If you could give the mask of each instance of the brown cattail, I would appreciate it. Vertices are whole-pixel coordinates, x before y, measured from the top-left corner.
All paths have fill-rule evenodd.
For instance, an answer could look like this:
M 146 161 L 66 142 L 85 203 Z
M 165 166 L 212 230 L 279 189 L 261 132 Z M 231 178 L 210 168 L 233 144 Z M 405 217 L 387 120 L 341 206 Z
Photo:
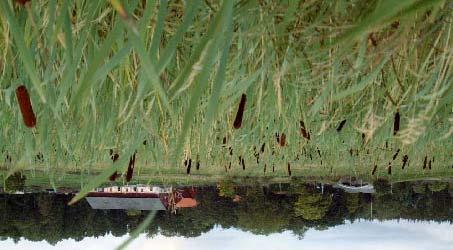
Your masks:
M 390 161 L 388 164 L 388 169 L 387 167 L 388 173 L 390 176 L 392 173 L 392 166 Z
M 374 175 L 377 169 L 377 165 L 375 164 L 372 170 L 372 173 L 370 174 Z
M 265 147 L 265 143 L 263 143 L 260 150 L 261 153 L 264 153 Z
M 244 158 L 241 159 L 242 169 L 245 170 L 245 162 Z
M 135 165 L 135 161 L 136 153 L 134 153 L 133 156 L 132 155 L 129 162 L 128 169 L 126 175 L 126 182 L 129 182 L 132 178 Z
M 289 161 L 287 164 L 288 175 L 291 176 L 291 167 Z
M 432 168 L 432 162 L 433 161 L 429 160 L 428 165 L 428 169 L 431 170 Z
M 228 169 L 232 169 L 231 168 L 232 165 L 230 161 L 229 164 Z
M 113 162 L 116 162 L 118 160 L 119 156 L 119 154 L 117 153 L 113 153 L 115 152 L 111 149 L 110 148 L 109 153 L 110 157 Z
M 244 94 L 242 94 L 238 109 L 235 120 L 234 121 L 233 126 L 235 129 L 239 129 L 240 128 L 242 124 L 243 114 L 245 108 L 246 100 L 246 95 Z
M 300 122 L 300 132 L 303 137 L 308 140 L 310 140 L 310 134 L 307 130 L 303 121 L 301 119 Z
M 393 134 L 394 135 L 396 135 L 400 128 L 400 115 L 398 111 L 395 114 L 394 119 Z
M 115 181 L 118 176 L 118 172 L 116 170 L 109 178 L 110 181 Z
M 426 169 L 427 165 L 427 156 L 425 156 L 423 165 L 423 169 Z
M 32 0 L 15 0 L 16 3 L 22 5 L 23 6 Z
M 110 157 L 113 162 L 117 161 L 119 157 L 119 154 L 115 153 L 114 153 L 113 149 L 110 149 L 109 152 Z M 110 181 L 115 181 L 118 176 L 118 172 L 116 170 L 109 178 Z
M 397 150 L 397 151 L 393 156 L 392 160 L 395 160 L 397 157 L 400 151 L 400 149 Z
M 192 161 L 190 158 L 188 161 L 187 169 L 186 170 L 187 174 L 191 174 L 190 173 L 192 163 Z
M 267 168 L 267 164 L 264 164 L 264 171 L 263 169 L 264 173 L 266 173 Z
M 199 170 L 200 168 L 200 162 L 199 157 L 197 154 L 196 168 L 196 170 Z
M 36 126 L 36 119 L 32 106 L 28 92 L 25 86 L 21 84 L 16 90 L 16 96 L 18 101 L 25 125 L 30 128 L 32 128 Z
M 406 155 L 404 155 L 402 160 L 403 164 L 402 165 L 402 169 L 404 169 L 408 160 L 408 156 Z
M 343 128 L 346 122 L 346 120 L 342 120 L 344 121 L 341 121 L 339 125 L 336 130 L 338 131 L 336 132 L 340 132 Z
M 280 146 L 282 147 L 286 146 L 286 134 L 284 133 L 282 133 L 280 139 Z
M 272 172 L 275 172 L 275 166 L 276 165 L 272 164 Z

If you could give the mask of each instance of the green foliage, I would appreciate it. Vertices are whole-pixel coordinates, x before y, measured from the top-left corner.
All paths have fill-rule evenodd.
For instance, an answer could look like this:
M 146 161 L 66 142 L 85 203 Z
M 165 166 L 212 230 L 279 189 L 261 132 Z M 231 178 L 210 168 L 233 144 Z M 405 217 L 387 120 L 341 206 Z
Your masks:
M 448 183 L 442 182 L 431 182 L 433 183 L 428 183 L 428 189 L 433 192 L 439 192 L 448 188 Z
M 315 191 L 305 188 L 299 192 L 300 194 L 297 200 L 294 204 L 295 215 L 301 217 L 306 220 L 321 220 L 325 215 L 331 206 L 332 202 L 332 197 L 328 194 L 322 194 Z
M 19 172 L 16 172 L 8 177 L 5 181 L 5 187 L 7 191 L 13 191 L 11 192 L 18 191 L 24 191 L 25 186 L 26 176 Z

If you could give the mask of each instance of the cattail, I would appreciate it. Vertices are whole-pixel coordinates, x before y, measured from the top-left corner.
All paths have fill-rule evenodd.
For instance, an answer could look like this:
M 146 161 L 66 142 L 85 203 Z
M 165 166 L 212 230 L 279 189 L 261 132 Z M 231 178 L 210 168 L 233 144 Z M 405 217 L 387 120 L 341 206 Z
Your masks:
M 231 157 L 233 154 L 233 150 L 231 146 L 229 148 L 229 153 Z
M 264 153 L 265 147 L 265 143 L 263 143 L 260 150 L 261 153 Z
M 272 164 L 272 172 L 275 172 L 275 166 L 276 165 Z
M 233 126 L 235 129 L 239 129 L 240 128 L 242 124 L 243 114 L 245 108 L 246 100 L 246 95 L 244 94 L 242 94 L 238 109 L 235 120 L 234 121 Z
M 129 182 L 132 178 L 135 165 L 135 159 L 136 153 L 134 153 L 132 157 L 130 159 L 127 172 L 126 177 L 126 182 Z
M 224 135 L 222 143 L 225 145 L 227 143 L 227 139 Z
M 228 169 L 232 169 L 231 168 L 232 165 L 230 161 L 229 164 Z
M 32 106 L 30 99 L 30 97 L 26 88 L 23 84 L 16 89 L 16 95 L 25 125 L 30 128 L 32 128 L 36 126 L 36 119 Z
M 36 157 L 36 161 L 39 162 L 43 163 L 42 162 L 44 161 L 44 157 L 42 153 L 40 152 L 34 157 Z
M 118 172 L 116 170 L 109 178 L 110 181 L 115 181 L 118 176 Z
M 289 161 L 287 164 L 288 175 L 291 176 L 291 167 Z
M 377 164 L 375 164 L 372 170 L 372 173 L 370 174 L 374 175 L 377 169 Z
M 390 176 L 392 173 L 392 166 L 390 161 L 388 164 L 388 169 L 387 167 L 388 173 Z
M 147 144 L 147 140 L 144 140 L 142 144 L 146 146 Z
M 245 170 L 245 162 L 244 158 L 241 159 L 242 169 Z
M 280 136 L 278 132 L 276 132 L 275 135 L 277 143 L 280 144 Z
M 366 143 L 365 142 L 366 135 L 363 133 L 361 135 L 362 140 L 362 144 Z
M 280 139 L 280 146 L 283 147 L 286 145 L 286 134 L 284 133 L 282 133 Z
M 406 155 L 404 155 L 402 160 L 403 162 L 402 169 L 404 169 L 408 160 L 408 156 Z
M 22 5 L 23 6 L 32 0 L 15 0 L 16 3 Z
M 191 174 L 190 173 L 192 163 L 192 161 L 190 158 L 188 161 L 187 169 L 186 170 L 187 174 Z
M 197 154 L 196 168 L 196 170 L 199 170 L 200 168 L 200 161 L 198 156 Z
M 340 132 L 343 128 L 346 122 L 346 118 L 345 120 L 341 121 L 339 125 L 336 130 L 338 131 L 336 132 Z
M 188 159 L 185 159 L 184 162 L 184 167 L 187 167 L 188 161 Z
M 320 152 L 319 148 L 317 148 L 317 152 L 320 158 L 321 158 L 321 150 Z
M 423 165 L 423 169 L 426 169 L 427 165 L 427 156 L 425 156 Z
M 117 153 L 114 154 L 114 152 L 111 148 L 109 151 L 109 153 L 110 157 L 113 162 L 116 162 L 118 160 L 119 156 L 119 154 Z
M 394 135 L 396 135 L 400 128 L 400 115 L 398 111 L 395 114 L 394 119 L 393 134 Z
M 431 163 L 433 162 L 430 160 L 429 160 L 428 164 L 428 168 L 430 171 L 432 167 Z
M 264 171 L 263 169 L 264 173 L 266 173 L 267 168 L 267 164 L 264 164 Z
M 400 150 L 399 148 L 395 154 L 394 154 L 392 159 L 395 160 L 396 159 L 398 154 L 399 154 Z
M 311 153 L 309 154 L 310 160 L 314 160 L 312 158 L 312 154 Z
M 300 132 L 303 137 L 308 140 L 310 140 L 310 134 L 307 130 L 303 121 L 301 119 L 300 122 Z

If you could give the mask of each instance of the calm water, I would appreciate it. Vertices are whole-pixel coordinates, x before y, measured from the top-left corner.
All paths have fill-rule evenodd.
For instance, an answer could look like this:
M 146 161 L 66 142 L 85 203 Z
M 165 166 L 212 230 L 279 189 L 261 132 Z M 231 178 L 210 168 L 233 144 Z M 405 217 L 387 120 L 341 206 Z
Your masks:
M 128 248 L 133 249 L 330 249 L 453 249 L 453 182 L 420 181 L 389 184 L 384 181 L 374 182 L 372 188 L 354 188 L 358 183 L 348 183 L 344 186 L 297 182 L 275 184 L 262 186 L 239 186 L 226 181 L 214 186 L 188 187 L 178 187 L 182 195 L 172 207 L 163 202 L 165 210 L 160 210 L 149 227 Z M 136 228 L 149 212 L 131 209 L 142 204 L 135 200 L 128 204 L 129 210 L 121 209 L 122 204 L 114 200 L 103 201 L 101 210 L 98 203 L 86 199 L 73 206 L 66 206 L 73 194 L 37 192 L 29 193 L 20 194 L 0 193 L 0 249 L 113 249 L 126 239 L 131 231 Z M 143 200 L 143 202 L 156 202 L 156 200 Z

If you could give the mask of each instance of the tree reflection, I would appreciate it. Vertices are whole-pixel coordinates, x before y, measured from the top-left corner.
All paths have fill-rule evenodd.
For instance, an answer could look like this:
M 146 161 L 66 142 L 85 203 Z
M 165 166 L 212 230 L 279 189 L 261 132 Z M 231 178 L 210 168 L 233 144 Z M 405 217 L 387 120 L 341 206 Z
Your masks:
M 300 183 L 292 183 L 272 187 L 228 185 L 227 192 L 221 191 L 215 186 L 199 187 L 196 199 L 201 203 L 195 208 L 177 210 L 177 215 L 164 211 L 160 211 L 153 222 L 146 230 L 146 234 L 150 237 L 160 234 L 167 236 L 195 237 L 211 230 L 215 227 L 229 228 L 233 227 L 242 230 L 265 235 L 286 231 L 290 231 L 301 239 L 309 228 L 323 230 L 343 223 L 347 220 L 368 219 L 386 220 L 391 219 L 428 220 L 453 222 L 451 183 L 439 182 L 395 183 L 391 185 L 383 180 L 375 183 L 377 194 L 348 193 L 327 185 L 321 191 L 314 184 Z M 110 233 L 115 236 L 123 236 L 138 226 L 148 212 L 115 210 L 94 210 L 84 200 L 73 206 L 66 205 L 72 197 L 70 195 L 41 193 L 33 194 L 25 194 L 0 194 L 0 236 L 2 240 L 9 238 L 18 241 L 21 237 L 33 241 L 45 240 L 51 244 L 55 244 L 63 239 L 71 238 L 78 241 L 85 237 L 102 236 Z M 243 198 L 236 203 L 232 200 L 231 195 L 238 195 Z

